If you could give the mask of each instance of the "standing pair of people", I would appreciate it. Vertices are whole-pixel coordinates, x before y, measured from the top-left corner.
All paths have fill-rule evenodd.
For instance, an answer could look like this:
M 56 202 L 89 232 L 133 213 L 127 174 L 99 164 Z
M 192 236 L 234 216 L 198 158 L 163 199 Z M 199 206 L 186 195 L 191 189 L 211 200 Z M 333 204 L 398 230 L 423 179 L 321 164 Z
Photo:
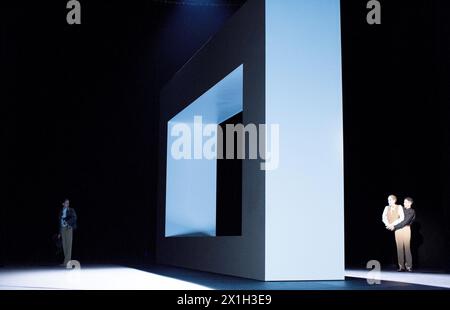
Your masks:
M 411 244 L 411 226 L 415 219 L 415 210 L 412 208 L 413 200 L 410 196 L 404 199 L 404 206 L 397 204 L 397 197 L 391 194 L 388 198 L 388 204 L 383 211 L 382 220 L 388 230 L 395 232 L 395 236 L 397 251 L 398 263 L 399 267 L 398 271 L 405 271 L 412 272 L 412 256 L 410 242 Z

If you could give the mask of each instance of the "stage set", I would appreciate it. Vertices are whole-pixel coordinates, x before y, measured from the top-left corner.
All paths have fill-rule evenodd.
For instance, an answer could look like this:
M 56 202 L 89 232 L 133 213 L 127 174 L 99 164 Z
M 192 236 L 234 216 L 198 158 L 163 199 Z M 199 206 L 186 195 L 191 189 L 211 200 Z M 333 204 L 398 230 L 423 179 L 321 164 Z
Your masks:
M 35 268 L 10 265 L 0 268 L 0 289 L 5 290 L 117 290 L 422 290 L 450 290 L 450 274 L 442 269 L 415 269 L 411 272 L 395 272 L 395 262 L 382 262 L 381 271 L 364 270 L 365 259 L 383 259 L 388 256 L 367 246 L 362 255 L 352 246 L 364 238 L 361 220 L 359 224 L 349 223 L 356 219 L 345 205 L 344 185 L 351 176 L 345 175 L 344 164 L 350 163 L 344 152 L 344 131 L 346 119 L 343 106 L 342 30 L 341 4 L 340 0 L 247 0 L 226 22 L 165 85 L 160 94 L 158 152 L 155 263 L 134 268 L 126 265 L 83 265 L 73 269 L 45 266 Z M 232 148 L 218 143 L 230 133 L 217 133 L 220 126 L 242 124 L 244 132 L 254 125 L 257 144 L 254 158 L 220 159 L 218 150 Z M 374 225 L 380 226 L 382 209 L 386 203 L 386 195 L 379 198 L 380 209 L 371 209 Z M 201 141 L 185 144 L 179 141 L 186 135 L 193 138 L 198 133 Z M 252 133 L 246 132 L 243 149 L 250 150 Z M 383 236 L 391 246 L 394 239 L 387 231 Z M 345 264 L 348 257 L 360 264 Z M 445 239 L 438 236 L 439 244 L 445 247 Z M 362 220 L 364 211 L 354 211 Z M 215 150 L 207 154 L 208 146 L 205 141 Z

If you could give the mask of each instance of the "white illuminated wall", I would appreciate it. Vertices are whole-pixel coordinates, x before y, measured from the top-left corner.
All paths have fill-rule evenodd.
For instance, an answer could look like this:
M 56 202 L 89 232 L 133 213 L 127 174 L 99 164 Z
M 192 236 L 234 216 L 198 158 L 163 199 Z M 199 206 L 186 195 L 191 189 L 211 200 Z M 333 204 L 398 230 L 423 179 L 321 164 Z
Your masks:
M 280 125 L 280 162 L 278 170 L 266 171 L 266 187 L 265 280 L 285 280 L 344 279 L 344 221 L 343 188 L 343 143 L 340 20 L 340 5 L 338 0 L 266 0 L 266 123 Z

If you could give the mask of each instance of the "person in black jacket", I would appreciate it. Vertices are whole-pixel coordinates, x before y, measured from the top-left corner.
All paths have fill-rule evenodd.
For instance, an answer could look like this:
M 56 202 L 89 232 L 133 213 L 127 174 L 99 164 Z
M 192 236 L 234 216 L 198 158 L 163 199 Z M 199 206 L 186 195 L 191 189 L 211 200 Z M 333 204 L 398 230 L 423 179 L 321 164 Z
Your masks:
M 73 230 L 76 229 L 77 216 L 75 210 L 69 207 L 70 204 L 69 199 L 65 199 L 63 203 L 63 207 L 60 214 L 60 234 L 59 236 L 62 240 L 62 244 L 64 255 L 64 261 L 62 266 L 66 266 L 71 259 L 72 250 Z
M 400 272 L 406 268 L 407 272 L 412 272 L 412 257 L 410 244 L 411 240 L 411 229 L 410 227 L 413 223 L 416 217 L 414 208 L 412 209 L 413 200 L 410 196 L 404 199 L 404 219 L 400 224 L 395 225 L 394 230 L 400 234 L 402 238 L 400 238 L 398 246 L 398 257 L 400 268 Z M 405 262 L 405 257 L 406 259 L 406 265 Z

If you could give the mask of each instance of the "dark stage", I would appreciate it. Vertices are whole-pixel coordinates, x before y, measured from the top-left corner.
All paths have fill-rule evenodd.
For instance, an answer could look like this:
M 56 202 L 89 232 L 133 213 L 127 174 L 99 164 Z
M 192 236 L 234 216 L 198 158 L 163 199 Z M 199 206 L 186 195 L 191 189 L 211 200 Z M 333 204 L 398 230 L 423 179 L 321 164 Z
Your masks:
M 369 25 L 366 20 L 368 0 L 341 0 L 340 5 L 340 23 L 342 48 L 343 178 L 345 237 L 345 281 L 266 282 L 157 265 L 158 220 L 157 210 L 165 193 L 161 178 L 167 166 L 160 164 L 162 128 L 161 91 L 172 79 L 226 24 L 247 0 L 181 1 L 82 1 L 82 21 L 80 25 L 68 25 L 66 21 L 66 1 L 3 1 L 0 5 L 0 121 L 1 131 L 0 174 L 3 184 L 0 199 L 0 290 L 44 289 L 69 290 L 148 290 L 438 290 L 450 288 L 450 21 L 450 1 L 443 0 L 382 1 L 382 21 L 380 25 Z M 402 198 L 413 196 L 416 219 L 412 227 L 411 245 L 414 265 L 414 273 L 396 273 L 396 253 L 393 233 L 386 230 L 382 220 L 382 213 L 390 193 Z M 74 232 L 72 257 L 82 263 L 81 271 L 67 270 L 55 266 L 63 262 L 53 239 L 60 229 L 59 215 L 61 204 L 67 197 L 78 214 L 78 227 Z M 238 217 L 238 224 L 242 222 L 240 205 L 228 212 L 225 205 L 240 200 L 242 192 L 232 196 L 220 190 L 220 207 L 228 223 Z M 221 162 L 219 182 L 241 189 L 242 183 L 229 182 L 237 174 L 242 174 L 240 163 L 233 162 L 230 167 Z M 366 263 L 372 260 L 380 261 L 382 268 L 379 285 L 368 285 Z M 218 221 L 222 235 L 242 236 L 244 230 L 239 225 L 229 226 Z M 164 254 L 175 261 L 188 254 L 169 252 Z M 317 219 L 317 229 L 328 224 Z

